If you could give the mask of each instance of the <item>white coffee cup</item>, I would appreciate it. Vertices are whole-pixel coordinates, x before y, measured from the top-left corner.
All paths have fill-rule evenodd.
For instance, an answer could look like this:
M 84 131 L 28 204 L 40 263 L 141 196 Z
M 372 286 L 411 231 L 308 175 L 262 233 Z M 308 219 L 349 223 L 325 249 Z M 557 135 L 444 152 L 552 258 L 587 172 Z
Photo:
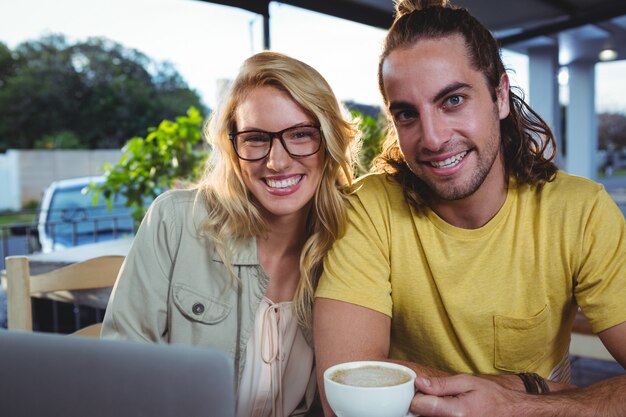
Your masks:
M 338 364 L 327 369 L 324 373 L 324 385 L 327 401 L 332 409 L 338 417 L 405 417 L 410 416 L 409 407 L 415 393 L 414 382 L 416 375 L 414 371 L 405 366 L 389 362 L 369 361 L 358 361 Z M 408 378 L 402 378 L 394 382 L 386 382 L 392 385 L 374 386 L 363 386 L 351 385 L 354 381 L 337 382 L 346 371 L 358 369 L 362 372 L 371 373 L 368 368 L 382 368 L 380 369 L 408 374 Z M 372 372 L 378 372 L 378 369 L 372 369 Z M 370 374 L 364 380 L 370 379 Z

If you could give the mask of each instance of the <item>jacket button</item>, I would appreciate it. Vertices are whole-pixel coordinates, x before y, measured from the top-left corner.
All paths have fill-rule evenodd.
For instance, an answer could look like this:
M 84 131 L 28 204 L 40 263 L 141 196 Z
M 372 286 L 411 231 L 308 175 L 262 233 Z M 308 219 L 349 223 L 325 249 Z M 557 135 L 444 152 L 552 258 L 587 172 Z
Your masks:
M 192 307 L 192 312 L 197 315 L 199 315 L 203 313 L 205 309 L 204 305 L 200 303 L 195 303 Z

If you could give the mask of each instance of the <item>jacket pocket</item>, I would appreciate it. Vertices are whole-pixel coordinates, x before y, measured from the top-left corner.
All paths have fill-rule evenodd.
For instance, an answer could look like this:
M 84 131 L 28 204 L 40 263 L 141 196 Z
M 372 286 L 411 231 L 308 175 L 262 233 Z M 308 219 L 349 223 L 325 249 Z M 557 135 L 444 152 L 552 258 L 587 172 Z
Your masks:
M 495 339 L 494 366 L 498 369 L 513 372 L 525 372 L 534 370 L 534 366 L 546 356 L 549 339 L 549 308 L 546 304 L 540 312 L 530 318 L 517 318 L 498 315 L 494 316 Z
M 174 303 L 184 316 L 191 320 L 208 324 L 215 324 L 224 320 L 229 314 L 231 309 L 231 305 L 222 301 L 216 299 L 207 294 L 204 294 L 194 289 L 182 284 L 176 284 L 173 288 L 173 298 Z

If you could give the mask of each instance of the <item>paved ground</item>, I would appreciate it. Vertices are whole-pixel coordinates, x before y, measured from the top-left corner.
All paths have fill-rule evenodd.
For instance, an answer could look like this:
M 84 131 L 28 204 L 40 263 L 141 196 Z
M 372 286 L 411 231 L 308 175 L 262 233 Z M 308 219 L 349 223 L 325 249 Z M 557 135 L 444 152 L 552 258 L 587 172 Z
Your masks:
M 580 387 L 583 387 L 599 381 L 620 375 L 626 374 L 626 371 L 617 362 L 598 360 L 580 357 L 571 357 L 572 377 L 572 383 Z
M 620 176 L 618 177 L 614 177 L 604 178 L 597 181 L 602 183 L 618 205 L 626 215 L 626 176 Z

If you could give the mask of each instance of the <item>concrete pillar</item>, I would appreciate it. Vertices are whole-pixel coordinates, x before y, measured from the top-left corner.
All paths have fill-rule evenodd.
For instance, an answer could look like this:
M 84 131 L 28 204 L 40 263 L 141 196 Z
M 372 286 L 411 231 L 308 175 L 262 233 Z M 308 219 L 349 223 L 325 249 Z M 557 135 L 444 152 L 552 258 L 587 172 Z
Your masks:
M 269 10 L 264 14 L 263 15 L 263 46 L 264 50 L 271 50 L 270 26 L 270 19 Z
M 529 66 L 529 103 L 534 110 L 543 118 L 552 130 L 557 143 L 557 153 L 555 157 L 555 161 L 560 168 L 564 168 L 563 151 L 563 139 L 561 129 L 562 122 L 559 101 L 559 94 L 558 73 L 559 69 L 558 56 L 558 46 L 547 46 L 533 47 L 528 50 Z
M 567 157 L 566 170 L 570 173 L 596 180 L 597 174 L 595 157 L 597 152 L 597 122 L 595 104 L 595 64 L 591 62 L 575 62 L 568 65 L 569 75 L 569 104 L 567 108 L 566 123 Z

